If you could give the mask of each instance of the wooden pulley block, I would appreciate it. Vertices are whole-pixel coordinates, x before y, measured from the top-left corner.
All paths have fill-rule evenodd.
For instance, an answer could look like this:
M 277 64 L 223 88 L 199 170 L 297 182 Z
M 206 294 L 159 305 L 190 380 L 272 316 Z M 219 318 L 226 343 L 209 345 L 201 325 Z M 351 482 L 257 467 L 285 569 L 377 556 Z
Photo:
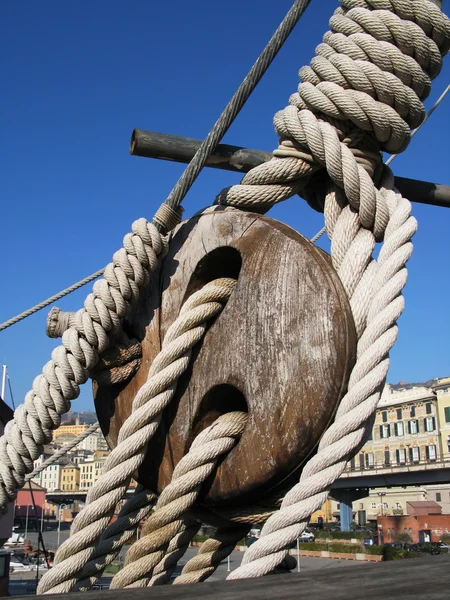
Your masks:
M 138 476 L 139 481 L 151 490 L 160 491 L 169 483 L 174 467 L 188 450 L 195 436 L 221 414 L 236 410 L 248 411 L 248 421 L 241 440 L 223 461 L 201 498 L 204 505 L 245 504 L 285 485 L 290 478 L 298 478 L 301 467 L 314 451 L 320 438 L 329 424 L 345 391 L 356 353 L 356 333 L 348 299 L 328 255 L 288 226 L 265 216 L 216 207 L 181 224 L 171 240 L 169 252 L 126 321 L 127 334 L 141 341 L 143 354 L 141 366 L 133 379 L 125 384 L 94 389 L 97 413 L 103 430 L 111 446 L 115 446 L 120 426 L 130 413 L 135 394 L 146 381 L 150 365 L 159 351 L 167 329 L 177 317 L 184 301 L 207 282 L 220 277 L 233 277 L 238 280 L 229 301 L 207 331 L 202 342 L 193 351 L 190 368 L 179 380 L 176 394 L 148 448 L 147 456 Z

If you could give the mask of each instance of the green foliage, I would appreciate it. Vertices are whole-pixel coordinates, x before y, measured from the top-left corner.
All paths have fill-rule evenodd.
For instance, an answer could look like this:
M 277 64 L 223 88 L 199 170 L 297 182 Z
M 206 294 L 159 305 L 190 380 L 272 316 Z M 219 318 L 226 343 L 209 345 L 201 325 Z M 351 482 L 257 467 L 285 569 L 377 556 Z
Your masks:
M 336 542 L 329 543 L 317 542 L 309 542 L 307 543 L 300 543 L 300 550 L 317 551 L 325 551 L 350 554 L 359 554 L 382 555 L 382 546 L 365 546 L 354 544 L 347 544 Z
M 404 533 L 397 534 L 396 539 L 396 541 L 400 542 L 409 543 L 409 544 L 412 543 L 412 538 L 408 533 L 404 532 Z
M 300 550 L 317 551 L 327 551 L 328 549 L 329 544 L 325 543 L 315 542 L 302 542 L 299 544 Z
M 440 541 L 444 544 L 449 545 L 450 545 L 450 533 L 447 533 L 442 536 Z
M 117 563 L 112 563 L 105 568 L 104 573 L 106 575 L 115 575 L 120 569 L 120 565 Z
M 201 542 L 201 543 L 209 539 L 209 536 L 203 535 L 196 535 L 193 537 L 193 541 L 196 542 Z
M 392 560 L 406 559 L 419 557 L 422 556 L 422 552 L 410 552 L 406 549 L 400 547 L 384 546 L 383 549 L 383 557 L 385 561 Z
M 403 559 L 404 557 L 404 553 L 403 549 L 399 547 L 385 546 L 383 548 L 383 558 L 385 561 Z
M 315 533 L 316 538 L 321 539 L 349 540 L 353 539 L 357 539 L 362 540 L 370 537 L 372 535 L 368 532 L 353 532 L 333 531 L 329 531 L 325 530 L 320 530 Z
M 383 553 L 383 546 L 377 545 L 373 545 L 371 546 L 365 546 L 364 549 L 365 553 L 371 555 L 382 555 Z

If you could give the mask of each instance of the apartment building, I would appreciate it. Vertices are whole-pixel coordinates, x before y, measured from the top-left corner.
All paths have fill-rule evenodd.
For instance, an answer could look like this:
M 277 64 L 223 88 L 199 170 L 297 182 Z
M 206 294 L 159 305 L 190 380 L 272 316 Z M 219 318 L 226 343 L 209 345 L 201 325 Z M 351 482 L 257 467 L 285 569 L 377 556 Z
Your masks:
M 397 391 L 386 385 L 380 400 L 376 415 L 375 423 L 370 437 L 358 455 L 352 459 L 349 466 L 350 470 L 359 470 L 395 466 L 401 467 L 406 465 L 433 462 L 441 459 L 440 435 L 437 397 L 433 389 L 421 386 L 415 388 Z
M 61 489 L 61 479 L 62 465 L 58 463 L 49 466 L 45 469 L 38 475 L 39 481 L 38 480 L 39 485 L 47 490 L 47 492 L 53 492 L 56 490 Z M 36 481 L 36 478 L 33 479 Z
M 93 452 L 100 451 L 108 451 L 108 446 L 106 440 L 100 430 L 90 435 L 82 441 L 79 447 L 81 449 Z
M 80 485 L 80 468 L 74 463 L 69 463 L 62 466 L 61 473 L 61 490 L 75 492 L 79 491 Z
M 450 460 L 450 377 L 436 380 L 436 383 L 433 388 L 437 396 L 438 418 L 440 430 L 441 450 L 441 454 L 444 460 Z
M 67 440 L 71 437 L 76 437 L 85 432 L 89 425 L 74 424 L 76 425 L 63 425 L 56 429 L 53 433 L 53 441 L 57 440 L 59 437 L 64 436 Z
M 101 451 L 97 451 L 91 459 L 79 463 L 80 473 L 80 491 L 88 491 L 99 478 L 102 472 L 103 466 L 109 452 Z

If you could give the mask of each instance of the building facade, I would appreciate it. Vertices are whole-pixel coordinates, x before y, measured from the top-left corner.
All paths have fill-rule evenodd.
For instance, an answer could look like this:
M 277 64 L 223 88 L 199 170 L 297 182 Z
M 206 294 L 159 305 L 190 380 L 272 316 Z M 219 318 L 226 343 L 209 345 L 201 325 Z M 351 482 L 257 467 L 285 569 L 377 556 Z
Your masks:
M 357 456 L 351 460 L 349 466 L 350 470 L 364 470 L 385 467 L 402 467 L 406 465 L 435 462 L 442 459 L 441 454 L 437 400 L 437 396 L 431 388 L 421 387 L 399 391 L 394 390 L 386 384 L 376 414 L 375 423 L 370 437 Z
M 80 473 L 80 491 L 88 491 L 99 478 L 102 472 L 104 463 L 109 453 L 105 451 L 97 451 L 90 460 L 79 463 Z
M 53 441 L 57 440 L 61 436 L 71 436 L 76 437 L 81 434 L 85 432 L 89 425 L 74 424 L 76 425 L 63 425 L 56 429 L 53 433 Z
M 434 387 L 437 397 L 438 417 L 439 421 L 441 448 L 441 454 L 444 460 L 450 461 L 450 378 L 446 378 L 438 379 Z
M 61 489 L 61 475 L 62 465 L 57 463 L 49 466 L 36 476 L 40 478 L 39 484 L 49 492 Z
M 427 386 L 420 385 L 406 389 L 394 389 L 391 385 L 386 385 L 381 397 L 370 437 L 359 452 L 348 464 L 347 470 L 350 474 L 363 476 L 383 472 L 392 472 L 410 469 L 432 469 L 435 464 L 445 460 L 442 443 L 442 430 L 446 431 L 445 415 L 450 412 L 450 394 L 446 396 L 448 389 L 442 384 L 438 395 L 433 379 L 433 385 Z M 407 515 L 407 506 L 409 502 L 436 501 L 444 511 L 450 513 L 450 485 L 419 486 L 395 487 L 370 489 L 367 497 L 356 500 L 352 505 L 353 514 L 357 522 L 361 520 L 361 525 L 368 521 L 375 521 L 380 517 L 389 515 L 394 516 Z M 332 499 L 332 515 L 336 518 L 339 514 L 340 505 Z M 448 435 L 450 436 L 450 415 L 449 413 Z M 450 390 L 450 377 L 447 384 Z M 450 453 L 448 459 L 450 463 Z
M 102 433 L 100 431 L 92 434 L 83 440 L 80 445 L 79 448 L 93 452 L 100 451 L 106 451 L 109 449 L 106 441 Z
M 79 491 L 80 485 L 80 467 L 73 463 L 68 463 L 62 467 L 61 472 L 61 490 L 75 492 Z

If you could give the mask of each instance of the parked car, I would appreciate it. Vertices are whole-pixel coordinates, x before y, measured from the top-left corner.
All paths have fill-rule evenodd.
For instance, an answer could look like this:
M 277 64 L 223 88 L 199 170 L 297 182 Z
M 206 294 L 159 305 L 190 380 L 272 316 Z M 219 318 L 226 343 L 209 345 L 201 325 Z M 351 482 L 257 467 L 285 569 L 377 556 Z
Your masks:
M 299 537 L 299 541 L 302 542 L 314 542 L 315 538 L 314 534 L 311 530 L 307 528 L 302 533 Z
M 424 543 L 412 544 L 408 545 L 408 550 L 411 552 L 420 552 L 432 555 L 440 555 L 441 553 L 440 543 L 432 543 L 426 542 Z

